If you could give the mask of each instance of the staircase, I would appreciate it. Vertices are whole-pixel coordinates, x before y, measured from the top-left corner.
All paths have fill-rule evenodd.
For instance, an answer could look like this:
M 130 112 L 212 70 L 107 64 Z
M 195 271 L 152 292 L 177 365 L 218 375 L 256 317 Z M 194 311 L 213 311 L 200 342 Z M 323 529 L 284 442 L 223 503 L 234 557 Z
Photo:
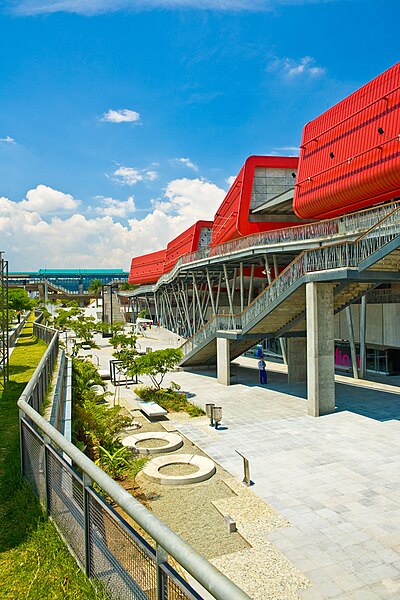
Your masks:
M 231 361 L 270 334 L 277 338 L 289 331 L 305 331 L 304 323 L 306 307 L 305 292 L 305 284 L 310 281 L 331 282 L 335 284 L 334 295 L 334 305 L 335 313 L 339 312 L 383 281 L 390 281 L 390 273 L 398 275 L 400 267 L 400 208 L 396 208 L 354 241 L 341 243 L 304 250 L 240 315 L 216 315 L 181 346 L 185 356 L 180 365 L 187 366 L 216 364 L 216 340 L 219 332 L 230 338 L 230 355 Z

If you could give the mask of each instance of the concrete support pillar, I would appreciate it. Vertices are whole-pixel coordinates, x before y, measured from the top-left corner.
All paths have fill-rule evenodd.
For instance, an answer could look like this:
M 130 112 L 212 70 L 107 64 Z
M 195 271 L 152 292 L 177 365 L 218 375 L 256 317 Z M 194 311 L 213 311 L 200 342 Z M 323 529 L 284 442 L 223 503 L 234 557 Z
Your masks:
M 334 412 L 335 406 L 334 361 L 334 316 L 333 293 L 333 284 L 311 282 L 306 284 L 307 343 L 307 377 L 308 399 L 308 415 L 313 416 L 318 416 Z
M 225 385 L 230 385 L 230 340 L 226 338 L 221 338 L 217 337 L 217 379 L 218 383 Z
M 307 338 L 294 337 L 292 338 L 287 338 L 288 383 L 295 383 L 307 381 Z

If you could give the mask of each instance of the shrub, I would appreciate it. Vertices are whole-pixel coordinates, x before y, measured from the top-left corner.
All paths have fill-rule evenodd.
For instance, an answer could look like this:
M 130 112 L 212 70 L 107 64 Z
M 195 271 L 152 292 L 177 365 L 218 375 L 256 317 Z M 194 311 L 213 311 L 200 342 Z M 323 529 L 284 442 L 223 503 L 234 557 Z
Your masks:
M 130 426 L 133 418 L 120 415 L 120 407 L 109 407 L 102 403 L 107 394 L 98 395 L 89 388 L 94 384 L 101 384 L 102 380 L 94 366 L 88 360 L 82 361 L 74 358 L 73 363 L 73 433 L 74 443 L 92 459 L 98 458 L 100 446 L 108 452 L 112 454 L 122 447 L 117 437 L 120 431 Z
M 192 417 L 200 416 L 205 414 L 203 410 L 188 401 L 185 394 L 174 389 L 170 388 L 155 389 L 150 387 L 143 387 L 135 389 L 135 393 L 144 401 L 153 401 L 155 402 L 170 412 L 185 412 Z
M 182 350 L 179 348 L 166 348 L 166 349 L 154 351 L 147 354 L 141 355 L 134 359 L 131 365 L 127 370 L 127 373 L 132 376 L 137 375 L 148 375 L 156 389 L 160 389 L 163 380 L 167 372 L 173 369 L 181 360 L 183 356 Z

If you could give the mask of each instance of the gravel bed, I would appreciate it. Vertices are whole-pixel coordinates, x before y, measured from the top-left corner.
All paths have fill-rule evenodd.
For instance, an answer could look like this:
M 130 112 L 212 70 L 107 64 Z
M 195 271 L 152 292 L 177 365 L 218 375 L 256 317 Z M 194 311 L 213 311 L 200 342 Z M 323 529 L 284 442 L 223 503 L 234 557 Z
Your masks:
M 187 464 L 181 463 L 174 464 L 166 465 L 159 469 L 159 472 L 164 475 L 171 475 L 178 476 L 189 475 L 194 473 L 198 471 L 198 467 L 194 465 Z
M 136 448 L 158 448 L 162 449 L 162 447 L 164 447 L 168 445 L 168 441 L 167 440 L 157 439 L 146 439 L 138 442 L 135 445 Z M 141 432 L 144 430 L 140 430 Z
M 153 512 L 186 541 L 207 558 L 211 558 L 250 548 L 248 544 L 239 533 L 228 533 L 227 525 L 223 516 L 213 505 L 213 501 L 236 496 L 234 492 L 222 481 L 221 474 L 222 470 L 217 465 L 217 473 L 207 481 L 195 484 L 176 486 L 167 486 L 157 484 L 148 480 L 140 473 L 137 477 L 138 484 L 149 499 Z M 183 437 L 184 444 L 177 453 L 204 455 L 200 450 L 189 441 Z M 172 465 L 164 468 L 170 470 L 168 474 L 184 475 L 182 469 L 187 465 Z M 174 453 L 168 455 L 173 457 Z
M 165 523 L 238 585 L 254 600 L 298 600 L 298 590 L 309 586 L 310 582 L 267 538 L 269 532 L 282 527 L 290 527 L 290 523 L 276 511 L 216 464 L 216 474 L 203 483 L 170 487 L 157 484 L 148 480 L 140 472 L 136 479 L 152 509 Z M 130 413 L 142 425 L 138 432 L 155 431 L 177 431 L 172 421 L 179 423 L 189 419 L 184 413 L 170 414 L 171 421 L 151 422 L 137 410 Z M 177 452 L 204 455 L 202 451 L 183 436 L 184 445 Z M 162 468 L 164 473 L 180 475 L 185 465 L 173 465 Z M 229 534 L 225 518 L 229 516 L 237 523 L 237 532 Z M 203 417 L 189 420 L 198 422 L 199 429 L 209 429 Z M 161 446 L 160 453 L 154 456 L 163 456 Z

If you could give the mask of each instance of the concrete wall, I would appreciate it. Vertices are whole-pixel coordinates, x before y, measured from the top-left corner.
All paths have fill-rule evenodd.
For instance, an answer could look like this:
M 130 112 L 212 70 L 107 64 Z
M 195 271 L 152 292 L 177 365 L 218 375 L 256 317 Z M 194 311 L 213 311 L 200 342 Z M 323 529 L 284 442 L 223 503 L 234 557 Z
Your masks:
M 400 304 L 367 304 L 366 323 L 366 344 L 400 347 Z M 343 311 L 335 316 L 335 339 L 348 339 L 348 333 L 345 312 Z M 351 310 L 353 321 L 354 334 L 356 343 L 360 341 L 359 329 L 360 311 L 360 305 L 352 305 Z
M 251 199 L 250 204 L 250 208 L 253 209 L 289 189 L 294 187 L 295 180 L 292 176 L 292 172 L 297 172 L 293 169 L 288 169 L 268 168 L 256 167 L 254 177 Z

